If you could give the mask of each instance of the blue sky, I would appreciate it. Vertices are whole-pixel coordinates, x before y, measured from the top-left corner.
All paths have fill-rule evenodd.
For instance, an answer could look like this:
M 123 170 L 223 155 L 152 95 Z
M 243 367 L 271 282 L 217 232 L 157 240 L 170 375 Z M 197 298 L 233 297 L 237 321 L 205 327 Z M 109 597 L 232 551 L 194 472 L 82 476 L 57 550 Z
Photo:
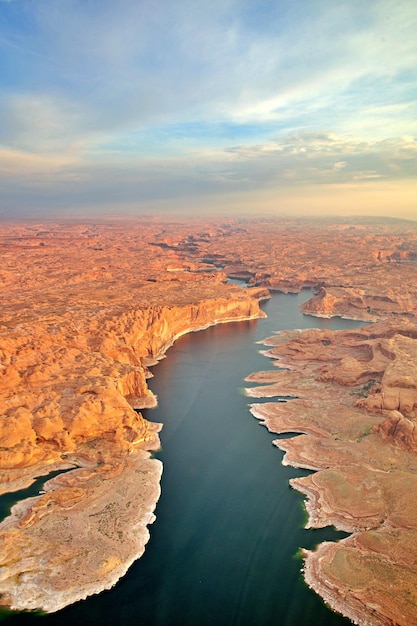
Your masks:
M 322 214 L 327 213 L 381 214 L 417 218 L 417 37 L 417 1 L 405 0 L 155 0 L 0 0 L 0 216 L 97 213 L 108 214 L 159 211 Z

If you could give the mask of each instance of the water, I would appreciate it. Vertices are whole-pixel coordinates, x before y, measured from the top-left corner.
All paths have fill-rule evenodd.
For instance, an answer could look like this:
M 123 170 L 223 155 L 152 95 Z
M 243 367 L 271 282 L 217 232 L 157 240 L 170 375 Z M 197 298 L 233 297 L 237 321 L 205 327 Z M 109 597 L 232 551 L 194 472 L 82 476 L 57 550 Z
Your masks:
M 61 469 L 42 476 L 38 478 L 28 487 L 15 492 L 11 492 L 1 495 L 0 500 L 0 522 L 10 514 L 11 507 L 17 502 L 21 500 L 39 495 L 42 490 L 45 483 L 55 477 L 62 474 L 70 469 L 64 470 Z
M 12 626 L 23 624 L 41 626 L 64 625 L 207 626 L 338 626 L 350 623 L 326 608 L 318 597 L 305 586 L 300 571 L 303 562 L 296 556 L 300 546 L 311 548 L 324 539 L 337 539 L 345 535 L 330 529 L 304 530 L 303 497 L 289 488 L 288 479 L 307 473 L 281 465 L 282 453 L 270 444 L 274 437 L 247 411 L 250 400 L 241 393 L 245 376 L 254 371 L 271 367 L 269 360 L 258 353 L 257 341 L 280 329 L 319 327 L 336 329 L 357 327 L 361 323 L 339 319 L 319 319 L 301 315 L 297 308 L 310 294 L 304 292 L 292 295 L 277 294 L 263 305 L 269 317 L 265 319 L 222 325 L 181 337 L 154 370 L 155 378 L 150 380 L 150 387 L 158 395 L 159 407 L 145 412 L 148 419 L 165 423 L 161 436 L 163 450 L 156 455 L 164 461 L 161 498 L 157 507 L 157 520 L 151 528 L 151 540 L 144 555 L 112 590 L 78 603 L 53 615 L 41 616 L 18 614 L 6 616 L 5 621 Z

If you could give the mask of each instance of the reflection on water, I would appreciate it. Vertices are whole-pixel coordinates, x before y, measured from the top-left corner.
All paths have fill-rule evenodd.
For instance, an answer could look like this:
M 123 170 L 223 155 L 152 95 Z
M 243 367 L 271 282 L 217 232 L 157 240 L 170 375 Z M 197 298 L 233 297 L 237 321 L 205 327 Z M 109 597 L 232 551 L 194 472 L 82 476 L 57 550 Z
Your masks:
M 325 608 L 319 598 L 304 585 L 300 572 L 302 561 L 296 556 L 300 546 L 311 548 L 323 539 L 335 539 L 345 536 L 330 529 L 304 531 L 305 515 L 302 496 L 289 488 L 288 479 L 307 473 L 281 465 L 282 453 L 270 444 L 273 436 L 250 415 L 247 404 L 251 401 L 240 392 L 245 377 L 253 371 L 271 367 L 269 360 L 259 354 L 255 342 L 280 329 L 311 327 L 352 328 L 361 324 L 338 319 L 317 319 L 301 315 L 296 307 L 310 295 L 304 292 L 296 295 L 276 295 L 263 304 L 269 318 L 220 326 L 183 336 L 154 369 L 155 378 L 150 380 L 150 386 L 160 399 L 158 408 L 146 411 L 146 418 L 165 424 L 161 433 L 162 449 L 157 455 L 164 463 L 161 498 L 157 507 L 157 520 L 151 528 L 151 540 L 143 557 L 135 563 L 115 588 L 50 616 L 13 615 L 5 620 L 11 624 L 64 625 L 111 624 L 161 626 L 335 626 L 350 623 Z

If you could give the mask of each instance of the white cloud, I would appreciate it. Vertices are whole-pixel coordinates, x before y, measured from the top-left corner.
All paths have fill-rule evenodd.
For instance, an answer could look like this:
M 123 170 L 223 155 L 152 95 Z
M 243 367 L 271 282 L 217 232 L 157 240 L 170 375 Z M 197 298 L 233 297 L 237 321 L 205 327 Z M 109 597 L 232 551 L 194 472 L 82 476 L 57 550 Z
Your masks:
M 71 110 L 67 102 L 59 102 L 57 98 L 43 95 L 20 94 L 7 98 L 0 98 L 0 114 L 3 122 L 0 132 L 0 142 L 4 145 L 9 145 L 21 149 L 35 149 L 41 153 L 51 150 L 55 151 L 63 148 L 72 140 L 77 122 L 77 116 L 74 110 Z
M 397 180 L 416 176 L 417 106 L 415 102 L 417 46 L 417 17 L 413 2 L 406 0 L 372 0 L 366 2 L 315 0 L 305 3 L 269 3 L 266 16 L 261 13 L 260 4 L 249 0 L 183 0 L 154 3 L 129 0 L 92 2 L 39 0 L 18 5 L 26 29 L 0 32 L 0 53 L 10 78 L 0 86 L 0 142 L 4 148 L 0 160 L 4 189 L 16 191 L 19 181 L 30 197 L 33 181 L 38 176 L 37 190 L 43 189 L 48 198 L 87 198 L 86 202 L 114 197 L 133 202 L 135 198 L 182 197 L 240 189 L 247 193 L 292 184 L 335 184 L 371 180 Z M 210 132 L 214 127 L 219 131 L 215 140 Z M 168 148 L 177 158 L 167 159 Z
M 116 3 L 103 0 L 98 11 L 96 3 L 38 1 L 30 4 L 33 32 L 13 39 L 14 45 L 30 49 L 32 58 L 30 67 L 39 80 L 39 88 L 31 90 L 34 97 L 54 96 L 62 102 L 77 102 L 79 112 L 78 123 L 69 127 L 82 134 L 91 124 L 105 134 L 191 120 L 222 120 L 242 124 L 268 122 L 294 127 L 323 127 L 324 123 L 343 132 L 366 131 L 363 119 L 369 120 L 369 135 L 375 137 L 383 131 L 385 115 L 395 127 L 390 132 L 397 134 L 405 131 L 405 125 L 417 117 L 412 109 L 396 118 L 388 107 L 412 106 L 398 75 L 407 71 L 415 76 L 417 45 L 415 35 L 416 17 L 408 1 L 379 0 L 361 4 L 345 1 L 334 4 L 317 0 L 310 2 L 303 12 L 294 9 L 281 17 L 273 15 L 271 3 L 271 27 L 265 18 L 258 28 L 244 15 L 250 8 L 257 18 L 255 6 L 244 1 L 194 3 L 189 0 L 163 1 L 158 5 L 127 0 Z
M 137 201 L 153 201 L 196 197 L 224 193 L 251 193 L 296 184 L 302 186 L 351 184 L 375 180 L 387 181 L 412 180 L 417 174 L 417 142 L 410 138 L 400 138 L 374 142 L 366 142 L 356 137 L 322 133 L 300 133 L 281 137 L 271 144 L 252 146 L 237 146 L 226 151 L 214 151 L 173 158 L 124 156 L 119 153 L 104 160 L 82 158 L 76 153 L 62 153 L 60 157 L 47 154 L 43 156 L 7 151 L 0 152 L 0 182 L 5 197 L 19 186 L 21 193 L 44 196 L 46 205 L 54 201 L 60 203 L 71 202 L 98 203 L 120 202 L 120 206 Z
M 273 144 L 251 146 L 246 145 L 229 148 L 227 152 L 232 158 L 232 167 L 245 179 L 250 178 L 255 186 L 274 184 L 279 181 L 296 180 L 301 184 L 325 183 L 329 184 L 376 178 L 388 180 L 409 178 L 417 176 L 417 141 L 412 137 L 395 138 L 375 141 L 366 141 L 359 137 L 340 135 L 329 133 L 298 132 L 277 138 Z

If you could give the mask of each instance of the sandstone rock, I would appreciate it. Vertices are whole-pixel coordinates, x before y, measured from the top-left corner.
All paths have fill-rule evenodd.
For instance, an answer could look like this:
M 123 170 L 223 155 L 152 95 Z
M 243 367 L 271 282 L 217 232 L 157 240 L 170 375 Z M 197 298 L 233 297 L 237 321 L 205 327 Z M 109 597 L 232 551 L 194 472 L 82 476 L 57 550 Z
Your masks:
M 288 395 L 288 402 L 270 402 L 251 405 L 251 412 L 274 433 L 299 432 L 305 434 L 287 439 L 277 439 L 274 444 L 286 452 L 282 463 L 313 470 L 314 474 L 290 480 L 291 485 L 307 497 L 308 527 L 315 528 L 331 525 L 352 535 L 337 543 L 323 543 L 314 551 L 305 551 L 305 577 L 307 582 L 333 608 L 361 625 L 384 626 L 416 624 L 417 580 L 417 553 L 415 541 L 417 530 L 417 511 L 415 504 L 417 493 L 417 435 L 415 431 L 417 363 L 417 324 L 410 320 L 391 319 L 352 331 L 300 331 L 282 332 L 262 342 L 270 347 L 266 354 L 287 371 L 253 373 L 247 380 L 264 384 L 246 389 L 248 396 L 265 398 Z
M 0 241 L 5 252 L 5 294 L 9 306 L 0 322 L 0 398 L 5 411 L 0 418 L 0 492 L 25 487 L 38 476 L 59 468 L 80 467 L 47 483 L 45 495 L 19 503 L 0 525 L 1 566 L 0 585 L 1 600 L 15 608 L 55 611 L 72 602 L 113 585 L 143 551 L 159 491 L 160 462 L 150 459 L 145 451 L 159 448 L 158 426 L 146 421 L 135 409 L 155 406 L 156 398 L 148 387 L 149 363 L 156 363 L 179 336 L 214 324 L 263 316 L 258 300 L 270 296 L 264 288 L 244 289 L 225 284 L 225 273 L 209 271 L 204 264 L 171 259 L 165 250 L 147 243 L 147 238 L 155 240 L 157 229 L 144 223 L 134 226 L 51 225 L 46 231 L 20 224 L 6 228 Z M 46 244 L 41 248 L 33 245 L 33 228 L 38 238 Z
M 26 487 L 36 477 L 53 470 L 79 467 L 53 480 L 41 497 L 15 506 L 12 516 L 2 522 L 0 591 L 8 603 L 17 608 L 38 608 L 52 611 L 114 583 L 142 551 L 158 493 L 159 466 L 146 457 L 147 451 L 158 446 L 158 427 L 145 421 L 134 409 L 154 406 L 156 399 L 148 387 L 149 370 L 180 335 L 215 323 L 260 317 L 258 300 L 268 297 L 268 288 L 292 293 L 311 286 L 317 295 L 303 309 L 318 316 L 340 315 L 367 320 L 382 318 L 386 321 L 350 334 L 335 334 L 325 331 L 295 332 L 273 337 L 269 356 L 292 369 L 283 377 L 266 381 L 264 394 L 296 395 L 299 399 L 267 409 L 254 405 L 251 410 L 272 429 L 308 432 L 305 448 L 286 442 L 288 460 L 329 468 L 348 453 L 360 461 L 350 446 L 373 437 L 374 447 L 361 446 L 382 472 L 414 465 L 415 363 L 417 296 L 417 234 L 414 226 L 406 223 L 312 221 L 263 219 L 197 220 L 146 218 L 77 223 L 2 223 L 0 289 L 4 305 L 0 323 L 0 395 L 3 411 L 0 421 L 0 492 Z M 128 485 L 126 497 L 131 493 L 129 480 L 140 463 L 150 468 L 141 474 L 141 489 L 127 501 L 120 487 L 122 478 Z M 228 274 L 248 280 L 249 289 L 224 284 Z M 347 610 L 352 593 L 338 584 L 342 592 L 341 606 Z M 89 543 L 83 532 L 87 522 L 93 526 L 93 540 Z M 114 527 L 108 512 L 116 511 L 122 527 Z M 389 448 L 384 466 L 379 444 Z M 323 484 L 319 490 L 322 498 L 330 497 Z M 391 546 L 391 534 L 385 533 L 383 543 Z M 396 545 L 404 546 L 401 527 Z M 334 389 L 344 390 L 335 402 Z M 407 588 L 404 584 L 399 595 L 403 600 Z M 393 508 L 404 504 L 391 498 Z M 129 508 L 135 514 L 126 521 Z M 359 548 L 352 544 L 353 556 Z

